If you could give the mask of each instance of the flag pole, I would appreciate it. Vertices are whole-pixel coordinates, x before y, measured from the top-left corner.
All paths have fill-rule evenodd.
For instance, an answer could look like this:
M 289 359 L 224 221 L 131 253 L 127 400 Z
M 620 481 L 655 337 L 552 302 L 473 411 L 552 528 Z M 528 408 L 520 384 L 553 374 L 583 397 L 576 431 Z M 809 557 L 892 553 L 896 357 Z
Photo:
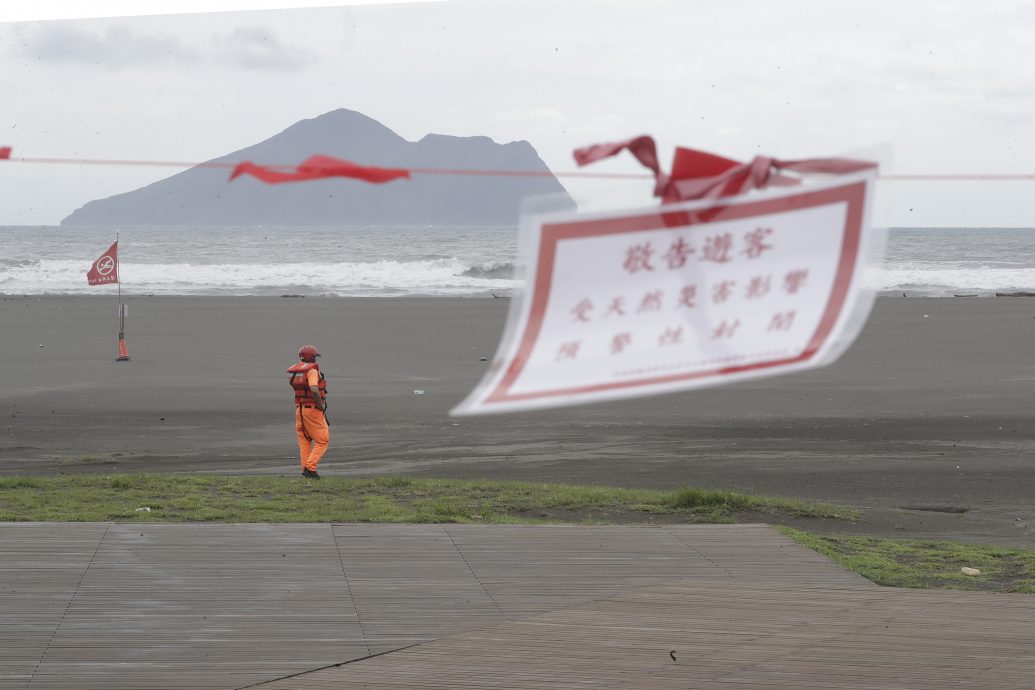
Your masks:
M 116 271 L 116 275 L 118 279 L 116 282 L 117 286 L 117 313 L 121 316 L 121 276 L 117 267 Z M 118 246 L 120 230 L 116 227 L 116 247 Z M 123 331 L 121 321 L 119 331 Z
M 116 362 L 123 361 L 127 361 L 129 357 L 124 335 L 124 327 L 126 312 L 125 306 L 121 301 L 121 271 L 117 268 L 117 311 L 119 318 L 119 326 L 117 352 Z M 119 228 L 116 228 L 116 246 L 118 246 L 119 238 Z M 116 262 L 117 267 L 119 262 Z

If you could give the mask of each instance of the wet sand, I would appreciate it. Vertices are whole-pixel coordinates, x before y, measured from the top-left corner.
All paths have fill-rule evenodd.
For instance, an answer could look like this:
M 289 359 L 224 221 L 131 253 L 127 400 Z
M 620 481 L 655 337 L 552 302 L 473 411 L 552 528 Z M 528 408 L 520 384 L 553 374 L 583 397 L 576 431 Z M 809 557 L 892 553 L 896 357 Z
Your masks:
M 859 523 L 830 525 L 835 532 L 1035 545 L 1035 298 L 880 298 L 859 340 L 839 362 L 823 370 L 715 389 L 541 413 L 453 419 L 445 413 L 474 386 L 494 353 L 506 314 L 508 299 L 392 299 L 127 296 L 129 362 L 114 363 L 115 306 L 113 296 L 6 297 L 0 303 L 0 476 L 125 471 L 294 474 L 298 471 L 290 392 L 284 373 L 301 343 L 317 343 L 330 382 L 332 446 L 320 466 L 321 474 L 360 476 L 390 473 L 434 477 L 494 478 L 658 488 L 692 485 L 847 504 L 864 510 Z

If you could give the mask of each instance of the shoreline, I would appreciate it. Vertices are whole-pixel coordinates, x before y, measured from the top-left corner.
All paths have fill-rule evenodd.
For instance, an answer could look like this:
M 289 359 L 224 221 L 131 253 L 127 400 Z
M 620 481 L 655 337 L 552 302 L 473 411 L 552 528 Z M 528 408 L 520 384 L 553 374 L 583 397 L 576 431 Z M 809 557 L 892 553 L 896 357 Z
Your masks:
M 460 297 L 320 298 L 153 296 L 125 295 L 130 362 L 115 363 L 115 295 L 5 297 L 0 302 L 0 369 L 6 384 L 0 392 L 0 476 L 153 471 L 292 475 L 298 470 L 289 391 L 284 374 L 302 341 L 319 345 L 330 384 L 331 448 L 319 467 L 322 474 L 363 477 L 391 474 L 431 477 L 501 479 L 670 489 L 686 485 L 835 503 L 866 510 L 866 517 L 845 533 L 985 540 L 1019 545 L 1035 543 L 1035 364 L 1030 345 L 1035 335 L 1035 300 L 996 298 L 879 298 L 859 339 L 839 361 L 825 369 L 711 389 L 546 412 L 452 419 L 445 413 L 476 384 L 496 350 L 510 300 Z

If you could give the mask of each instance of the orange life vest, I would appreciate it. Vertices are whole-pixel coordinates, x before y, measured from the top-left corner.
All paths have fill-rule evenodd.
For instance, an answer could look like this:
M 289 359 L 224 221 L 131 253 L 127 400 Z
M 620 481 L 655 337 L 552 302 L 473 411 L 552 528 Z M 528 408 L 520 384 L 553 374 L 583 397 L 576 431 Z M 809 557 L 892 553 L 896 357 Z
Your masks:
M 319 374 L 318 389 L 326 402 L 327 390 L 325 376 L 320 372 L 318 364 L 314 362 L 299 362 L 286 369 L 289 376 L 289 383 L 294 391 L 295 401 L 296 406 L 301 405 L 315 405 L 316 401 L 309 387 L 307 373 L 314 368 Z

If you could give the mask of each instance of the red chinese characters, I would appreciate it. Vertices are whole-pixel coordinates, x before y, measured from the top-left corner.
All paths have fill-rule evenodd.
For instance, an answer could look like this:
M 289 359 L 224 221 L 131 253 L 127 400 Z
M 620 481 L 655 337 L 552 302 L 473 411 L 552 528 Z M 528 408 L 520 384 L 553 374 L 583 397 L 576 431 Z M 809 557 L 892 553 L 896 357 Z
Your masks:
M 764 276 L 754 276 L 750 280 L 745 293 L 746 299 L 755 299 L 760 298 L 770 292 L 771 284 L 771 276 L 768 275 Z
M 632 334 L 629 332 L 621 332 L 613 336 L 611 344 L 611 354 L 620 354 L 621 352 L 632 344 Z
M 636 312 L 640 313 L 648 311 L 657 311 L 661 309 L 662 298 L 663 294 L 661 290 L 655 290 L 644 295 Z
M 696 252 L 694 248 L 685 241 L 683 237 L 678 237 L 672 244 L 663 256 L 667 264 L 669 269 L 677 269 L 685 266 L 690 255 Z
M 630 273 L 635 273 L 639 271 L 654 271 L 654 266 L 649 262 L 654 251 L 649 241 L 645 243 L 634 245 L 627 250 L 626 257 L 622 267 Z
M 694 308 L 696 305 L 697 289 L 697 285 L 684 285 L 680 290 L 678 304 L 679 307 Z
M 593 308 L 592 302 L 589 299 L 585 298 L 580 300 L 571 311 L 573 321 L 587 322 L 590 320 L 589 315 Z
M 619 296 L 613 298 L 604 314 L 605 318 L 612 315 L 623 316 L 626 314 L 624 307 L 624 297 Z
M 758 259 L 764 252 L 773 248 L 771 245 L 765 243 L 765 238 L 773 232 L 771 228 L 758 228 L 745 235 L 746 248 L 742 252 L 750 259 Z
M 788 331 L 792 327 L 796 311 L 794 310 L 778 313 L 773 315 L 766 331 Z
M 728 232 L 707 237 L 702 252 L 702 261 L 709 261 L 717 263 L 727 263 L 732 261 L 733 242 L 732 235 Z
M 751 230 L 707 231 L 696 238 L 687 234 L 675 235 L 664 244 L 656 238 L 627 244 L 623 251 L 621 266 L 624 272 L 657 282 L 656 287 L 619 295 L 589 295 L 578 300 L 569 310 L 570 323 L 590 324 L 604 320 L 625 322 L 621 332 L 608 331 L 582 340 L 566 342 L 558 348 L 555 361 L 571 360 L 590 351 L 620 355 L 631 347 L 638 333 L 644 334 L 640 344 L 654 340 L 658 348 L 691 347 L 696 340 L 687 338 L 685 324 L 657 323 L 658 315 L 705 307 L 704 337 L 713 341 L 729 341 L 760 333 L 788 332 L 794 328 L 797 310 L 779 302 L 791 299 L 806 285 L 809 272 L 806 268 L 757 270 L 767 268 L 764 262 L 753 263 L 749 269 L 743 262 L 759 260 L 775 249 L 773 228 L 760 225 Z M 671 270 L 695 279 L 673 287 Z M 761 304 L 775 308 L 759 312 Z
M 745 256 L 748 260 L 760 258 L 764 253 L 775 247 L 767 241 L 774 231 L 770 227 L 760 227 L 744 234 L 742 248 L 738 251 L 732 232 L 723 232 L 706 236 L 698 260 L 702 262 L 711 262 L 719 264 L 727 264 L 733 262 L 738 255 Z M 656 251 L 650 241 L 631 245 L 625 251 L 622 264 L 623 269 L 630 273 L 655 270 L 656 266 L 653 261 Z M 677 270 L 686 267 L 691 256 L 697 254 L 696 247 L 683 236 L 679 236 L 671 242 L 668 248 L 660 257 L 668 269 Z
M 805 283 L 808 275 L 808 269 L 797 269 L 787 273 L 784 282 L 784 289 L 789 294 L 794 294 L 798 292 Z
M 680 326 L 675 328 L 666 328 L 659 338 L 659 347 L 662 347 L 679 344 L 682 340 L 683 336 L 683 327 Z
M 555 361 L 571 360 L 576 358 L 581 344 L 581 341 L 576 340 L 563 343 L 559 348 L 555 357 Z
M 732 338 L 740 325 L 740 319 L 726 320 L 724 319 L 713 331 L 711 335 L 712 339 Z
M 712 301 L 717 304 L 728 301 L 733 294 L 735 283 L 733 280 L 722 280 L 712 286 Z

